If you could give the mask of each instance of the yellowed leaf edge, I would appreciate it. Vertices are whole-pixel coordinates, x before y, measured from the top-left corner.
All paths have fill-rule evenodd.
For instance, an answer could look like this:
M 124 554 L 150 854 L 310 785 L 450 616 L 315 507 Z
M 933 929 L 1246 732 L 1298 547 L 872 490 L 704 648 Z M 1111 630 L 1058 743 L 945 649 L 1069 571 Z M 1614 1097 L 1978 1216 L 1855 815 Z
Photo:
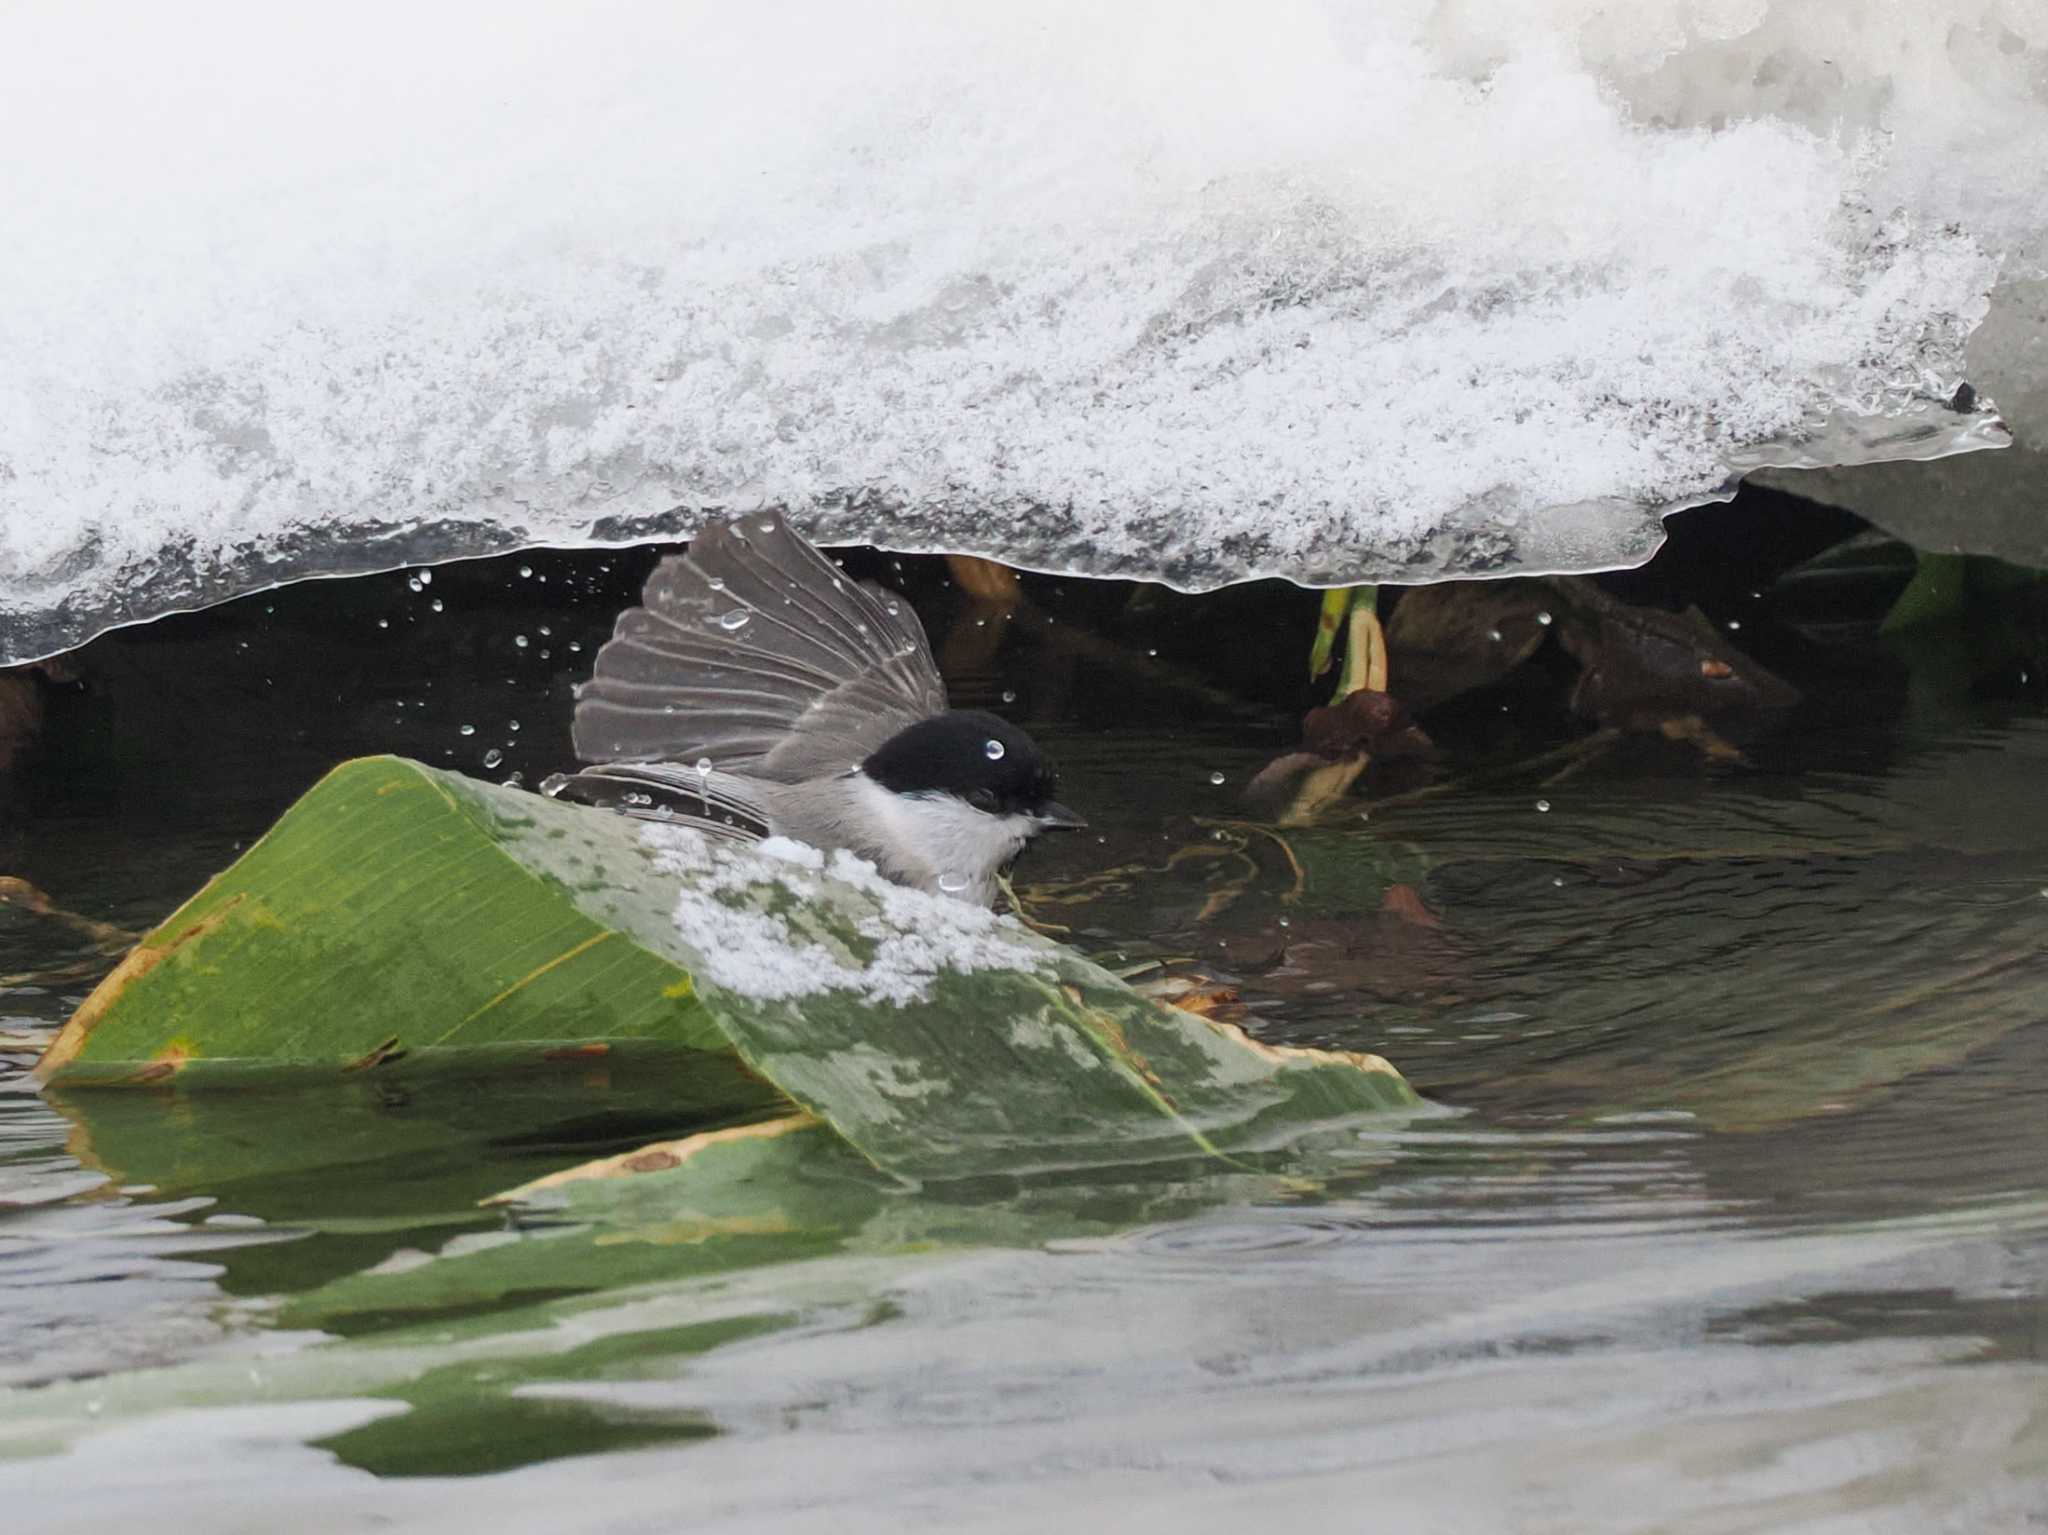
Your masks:
M 479 1201 L 485 1207 L 523 1202 L 541 1191 L 580 1181 L 634 1176 L 638 1174 L 673 1170 L 711 1147 L 751 1139 L 769 1139 L 823 1124 L 823 1120 L 805 1110 L 774 1119 L 697 1134 L 671 1141 L 658 1142 L 627 1152 L 569 1167 Z

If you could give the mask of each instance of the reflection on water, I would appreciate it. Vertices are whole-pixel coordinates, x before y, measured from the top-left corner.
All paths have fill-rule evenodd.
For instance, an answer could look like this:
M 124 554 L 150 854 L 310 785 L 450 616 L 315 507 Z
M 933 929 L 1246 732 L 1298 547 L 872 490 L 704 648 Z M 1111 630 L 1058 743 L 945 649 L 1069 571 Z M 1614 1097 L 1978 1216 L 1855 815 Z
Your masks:
M 1322 1188 L 1179 1168 L 914 1193 L 808 1175 L 740 1223 L 684 1228 L 643 1211 L 509 1228 L 477 1196 L 693 1122 L 680 1086 L 561 1078 L 388 1098 L 362 1088 L 304 1105 L 146 1095 L 65 1104 L 0 1090 L 0 1451 L 0 1493 L 38 1529 L 99 1529 L 122 1517 L 211 1528 L 224 1507 L 261 1507 L 268 1526 L 598 1528 L 697 1526 L 1035 1528 L 1052 1518 L 1174 1531 L 1355 1513 L 1360 1528 L 2006 1531 L 2048 1514 L 2048 797 L 2048 717 L 2023 700 L 1922 694 L 1862 656 L 1772 655 L 1813 700 L 1788 731 L 1711 768 L 1668 743 L 1636 743 L 1551 783 L 1515 779 L 1358 807 L 1371 819 L 1290 838 L 1290 859 L 1233 823 L 1232 794 L 1290 729 L 1212 707 L 1232 662 L 1169 647 L 1152 690 L 1081 645 L 975 648 L 957 690 L 979 703 L 1014 689 L 1099 832 L 1036 854 L 1026 878 L 1089 950 L 1191 958 L 1236 982 L 1263 1036 L 1385 1052 L 1443 1108 L 1335 1130 L 1310 1147 Z M 69 770 L 35 779 L 0 841 L 11 867 L 91 916 L 138 926 L 163 913 L 337 755 L 393 747 L 443 762 L 494 747 L 531 780 L 564 755 L 565 691 L 637 570 L 548 563 L 549 593 L 488 564 L 438 578 L 439 614 L 391 581 L 296 592 L 98 646 L 98 690 L 52 715 Z M 83 937 L 0 908 L 0 1033 L 47 1031 L 85 983 L 19 977 L 81 957 Z M 1451 778 L 1500 743 L 1445 732 Z M 548 624 L 550 659 L 511 642 Z

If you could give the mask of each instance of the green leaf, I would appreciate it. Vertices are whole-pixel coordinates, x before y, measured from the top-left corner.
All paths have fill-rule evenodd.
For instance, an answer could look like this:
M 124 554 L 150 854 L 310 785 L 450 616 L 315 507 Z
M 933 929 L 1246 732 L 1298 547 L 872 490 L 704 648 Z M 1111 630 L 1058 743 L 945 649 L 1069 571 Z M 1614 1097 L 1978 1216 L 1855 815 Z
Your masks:
M 1327 588 L 1322 594 L 1316 631 L 1309 662 L 1309 675 L 1311 682 L 1322 676 L 1332 664 L 1337 637 L 1342 631 L 1353 601 L 1355 588 Z
M 565 1069 L 699 1073 L 731 1092 L 723 1106 L 737 1119 L 795 1105 L 817 1116 L 876 1167 L 910 1182 L 1181 1155 L 1258 1145 L 1330 1116 L 1414 1105 L 1412 1089 L 1376 1056 L 1266 1049 L 1235 1030 L 1153 1004 L 1101 969 L 1015 925 L 866 879 L 775 863 L 752 852 L 712 851 L 695 836 L 385 757 L 346 763 L 313 789 L 259 843 L 150 935 L 84 1004 L 37 1068 L 43 1081 L 68 1087 L 123 1082 L 191 1089 L 266 1081 L 398 1082 L 453 1072 Z

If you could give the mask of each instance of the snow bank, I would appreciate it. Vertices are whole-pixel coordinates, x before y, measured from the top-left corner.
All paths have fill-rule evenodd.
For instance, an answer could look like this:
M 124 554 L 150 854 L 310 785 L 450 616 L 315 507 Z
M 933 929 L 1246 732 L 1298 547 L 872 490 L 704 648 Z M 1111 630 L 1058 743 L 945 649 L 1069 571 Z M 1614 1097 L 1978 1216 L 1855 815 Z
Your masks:
M 0 660 L 58 649 L 104 627 L 292 578 L 513 548 L 685 534 L 708 508 L 785 503 L 820 534 L 1206 585 L 1269 572 L 1309 581 L 1627 563 L 1655 546 L 1657 509 L 1704 498 L 1756 465 L 1932 455 L 1998 440 L 1987 417 L 1943 410 L 2000 262 L 2041 260 L 2040 166 L 2048 163 L 2048 9 L 2035 0 L 1873 7 L 1861 0 L 1428 0 L 949 4 L 144 6 L 83 2 L 0 12 L 0 208 Z

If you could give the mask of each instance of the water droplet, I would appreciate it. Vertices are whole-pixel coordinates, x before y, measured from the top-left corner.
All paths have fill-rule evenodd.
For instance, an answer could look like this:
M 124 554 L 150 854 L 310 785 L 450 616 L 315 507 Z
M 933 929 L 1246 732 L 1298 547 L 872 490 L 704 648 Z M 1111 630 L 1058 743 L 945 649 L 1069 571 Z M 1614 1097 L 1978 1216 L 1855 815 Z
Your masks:
M 775 523 L 771 520 L 765 521 L 758 525 L 760 533 L 769 534 L 775 531 Z
M 1540 813 L 1546 813 L 1550 811 L 1551 807 L 1550 802 L 1546 799 L 1538 799 L 1535 803 L 1535 809 Z
M 1226 775 L 1220 771 L 1212 771 L 1209 775 L 1209 781 L 1212 785 L 1219 786 L 1223 785 L 1226 781 Z
M 431 601 L 430 607 L 432 611 L 438 613 L 444 611 L 444 603 L 442 599 L 436 598 Z
M 964 875 L 949 872 L 941 875 L 937 881 L 938 887 L 941 891 L 951 894 L 958 894 L 966 889 L 969 882 Z
M 725 591 L 726 583 L 723 578 L 715 577 L 709 577 L 706 584 L 711 591 L 718 592 Z
M 503 752 L 497 748 L 491 748 L 483 756 L 482 761 L 484 768 L 496 768 L 503 760 Z
M 1500 643 L 1503 639 L 1503 634 L 1497 629 L 1491 629 L 1488 636 L 1491 642 Z
M 516 733 L 521 729 L 521 724 L 518 720 L 514 719 L 508 722 L 508 726 L 509 730 Z
M 558 796 L 569 783 L 569 776 L 564 773 L 558 772 L 549 775 L 542 780 L 538 786 L 541 793 L 551 798 Z
M 702 777 L 708 777 L 713 769 L 713 761 L 707 756 L 701 756 L 694 765 L 696 772 Z
M 1565 882 L 1561 876 L 1553 877 L 1552 883 L 1554 887 L 1562 888 Z
M 377 626 L 381 629 L 389 629 L 389 619 L 380 619 Z
M 897 603 L 891 602 L 886 605 L 885 610 L 890 616 L 900 616 L 900 607 Z
M 421 579 L 416 575 L 409 578 L 407 584 L 410 591 L 417 593 L 423 589 Z
M 719 617 L 717 621 L 720 628 L 728 632 L 735 632 L 744 627 L 750 620 L 751 614 L 743 609 L 735 609 Z
M 1282 916 L 1277 919 L 1278 926 L 1284 929 L 1291 926 L 1290 919 L 1285 916 Z
M 1006 689 L 1001 692 L 1001 701 L 1006 704 L 1012 704 L 1016 702 L 1017 695 L 1014 690 Z
M 1148 648 L 1146 653 L 1149 658 L 1157 658 L 1159 651 L 1155 648 Z
M 1741 625 L 1740 621 L 1731 619 L 1727 623 L 1726 627 L 1731 631 L 1735 631 L 1740 629 Z
M 999 740 L 992 738 L 985 740 L 984 751 L 986 757 L 991 760 L 1000 760 L 1007 754 L 1003 743 Z
M 551 627 L 547 625 L 540 625 L 538 631 L 542 636 L 551 636 L 552 632 Z
M 510 788 L 520 787 L 523 783 L 523 776 L 519 771 L 515 771 L 503 781 L 502 786 Z
M 459 733 L 466 737 L 475 735 L 475 728 L 473 724 L 464 724 L 460 726 Z
M 531 565 L 521 565 L 518 569 L 518 575 L 522 578 L 526 578 L 531 579 L 533 572 Z
M 1549 611 L 1544 611 L 1537 614 L 1537 619 L 1540 625 L 1549 626 L 1553 623 L 1553 616 Z
M 528 647 L 530 642 L 528 638 L 525 634 L 517 634 L 514 639 L 514 643 L 517 648 L 524 649 Z
M 431 584 L 433 577 L 432 570 L 422 570 L 418 572 L 418 580 L 422 586 Z
M 580 642 L 576 641 L 569 641 L 567 648 L 571 653 L 580 653 L 582 647 Z

